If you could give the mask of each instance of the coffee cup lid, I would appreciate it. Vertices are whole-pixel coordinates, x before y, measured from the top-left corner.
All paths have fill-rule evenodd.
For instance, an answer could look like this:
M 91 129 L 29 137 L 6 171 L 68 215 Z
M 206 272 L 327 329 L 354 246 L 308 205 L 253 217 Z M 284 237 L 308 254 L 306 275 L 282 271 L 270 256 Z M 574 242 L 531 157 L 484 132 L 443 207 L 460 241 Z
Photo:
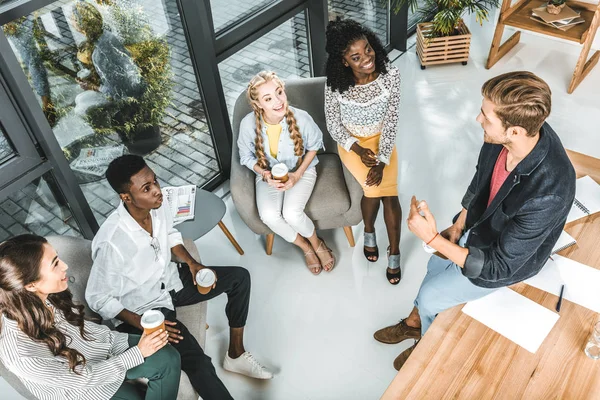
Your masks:
M 209 287 L 213 285 L 215 283 L 216 277 L 213 271 L 207 268 L 205 268 L 197 272 L 196 277 L 196 281 L 198 285 L 205 287 Z
M 154 328 L 162 324 L 164 320 L 164 315 L 160 311 L 156 310 L 149 310 L 143 314 L 140 322 L 143 328 Z
M 288 173 L 288 168 L 284 163 L 280 163 L 275 165 L 274 165 L 271 170 L 272 174 L 275 176 L 282 176 Z

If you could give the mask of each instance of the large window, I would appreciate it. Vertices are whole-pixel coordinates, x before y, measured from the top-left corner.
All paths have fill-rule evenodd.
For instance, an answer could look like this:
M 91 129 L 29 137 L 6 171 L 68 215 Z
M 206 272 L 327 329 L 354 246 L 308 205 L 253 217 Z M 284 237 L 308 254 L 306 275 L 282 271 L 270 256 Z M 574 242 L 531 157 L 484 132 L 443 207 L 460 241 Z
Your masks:
M 71 212 L 55 181 L 54 177 L 51 173 L 47 173 L 42 177 L 38 178 L 21 189 L 12 193 L 6 198 L 0 201 L 0 242 L 5 240 L 15 235 L 31 232 L 41 235 L 60 235 L 81 236 L 77 223 L 72 216 Z
M 219 32 L 232 26 L 267 6 L 281 0 L 237 0 L 233 1 L 215 0 L 210 0 L 214 28 L 215 32 Z
M 13 147 L 8 138 L 3 130 L 0 124 L 0 165 L 11 159 L 15 154 Z
M 271 70 L 277 73 L 281 78 L 310 77 L 311 72 L 305 12 L 301 12 L 277 27 L 219 64 L 219 69 L 230 117 L 233 113 L 233 107 L 237 98 L 246 88 L 250 80 L 254 75 L 263 70 Z
M 389 5 L 387 1 L 375 0 L 328 0 L 329 17 L 330 21 L 338 16 L 353 19 L 369 28 L 375 32 L 385 46 L 389 41 Z
M 8 23 L 2 27 L 30 83 L 32 88 L 98 222 L 102 223 L 118 203 L 118 198 L 103 177 L 108 163 L 120 154 L 131 153 L 143 155 L 165 185 L 192 184 L 202 186 L 216 176 L 220 170 L 179 14 L 176 0 L 110 0 L 67 1 L 59 0 L 31 14 Z

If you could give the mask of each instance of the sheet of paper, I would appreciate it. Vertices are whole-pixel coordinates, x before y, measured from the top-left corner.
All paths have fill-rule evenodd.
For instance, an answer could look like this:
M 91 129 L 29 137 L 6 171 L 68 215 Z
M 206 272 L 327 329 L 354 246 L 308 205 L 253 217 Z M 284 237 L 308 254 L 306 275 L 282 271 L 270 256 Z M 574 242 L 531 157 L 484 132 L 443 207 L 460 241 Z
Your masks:
M 551 254 L 553 255 L 558 252 L 563 250 L 575 244 L 576 244 L 576 240 L 569 234 L 565 231 L 563 230 L 559 238 L 553 248 Z
M 541 271 L 535 276 L 525 281 L 525 283 L 558 296 L 562 285 L 565 285 L 563 298 L 573 302 L 596 312 L 600 312 L 600 297 L 599 293 L 600 285 L 600 270 L 596 269 L 559 255 L 554 255 L 547 262 Z
M 558 319 L 559 315 L 508 288 L 504 287 L 480 299 L 467 303 L 461 311 L 532 353 L 536 352 L 555 324 Z
M 597 183 L 589 176 L 585 176 L 576 180 L 576 192 L 575 197 L 580 202 L 588 209 L 590 215 L 600 211 L 600 185 Z M 567 218 L 567 223 L 571 222 L 589 215 L 582 210 L 574 203 L 571 208 L 571 210 Z

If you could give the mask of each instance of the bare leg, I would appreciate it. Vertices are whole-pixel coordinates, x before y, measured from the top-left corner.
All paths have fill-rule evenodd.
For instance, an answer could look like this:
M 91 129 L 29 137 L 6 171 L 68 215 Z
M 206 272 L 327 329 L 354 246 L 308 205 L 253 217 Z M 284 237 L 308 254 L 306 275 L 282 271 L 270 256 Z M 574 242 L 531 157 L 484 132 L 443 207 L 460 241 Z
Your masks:
M 365 228 L 365 232 L 370 233 L 375 232 L 375 223 L 380 204 L 380 198 L 371 198 L 363 196 L 361 200 L 361 209 Z M 365 249 L 370 252 L 375 251 L 375 247 L 366 247 L 365 245 Z M 370 261 L 375 261 L 378 259 L 374 256 L 369 258 Z
M 244 326 L 239 328 L 230 328 L 230 340 L 228 352 L 229 356 L 233 359 L 237 358 L 246 351 L 245 350 L 243 342 Z
M 390 246 L 390 255 L 396 255 L 400 254 L 399 244 L 400 242 L 401 228 L 402 212 L 398 197 L 396 196 L 391 196 L 382 198 L 384 209 L 384 219 L 388 235 Z M 399 271 L 387 268 L 389 273 L 397 273 Z M 401 278 L 393 278 L 390 280 L 393 284 Z
M 421 321 L 420 316 L 416 307 L 414 307 L 409 316 L 405 319 L 406 324 L 410 327 L 416 328 L 420 328 L 421 326 Z

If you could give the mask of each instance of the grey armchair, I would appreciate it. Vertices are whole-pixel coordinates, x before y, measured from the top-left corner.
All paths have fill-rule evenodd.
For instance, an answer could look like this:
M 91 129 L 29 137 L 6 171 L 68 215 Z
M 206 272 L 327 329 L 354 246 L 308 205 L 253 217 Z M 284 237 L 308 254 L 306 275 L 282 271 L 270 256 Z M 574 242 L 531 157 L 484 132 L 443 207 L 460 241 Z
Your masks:
M 337 144 L 328 133 L 326 126 L 324 107 L 325 78 L 306 78 L 286 81 L 286 93 L 290 105 L 308 111 L 323 133 L 325 149 L 318 152 L 319 163 L 316 168 L 318 176 L 314 190 L 305 210 L 318 229 L 330 229 L 343 227 L 350 245 L 355 246 L 351 226 L 358 224 L 362 219 L 360 204 L 363 193 L 361 186 L 343 165 L 338 154 Z M 255 199 L 255 174 L 246 167 L 240 164 L 237 142 L 241 120 L 251 111 L 244 91 L 238 98 L 235 104 L 233 118 L 233 146 L 231 168 L 230 187 L 233 200 L 240 217 L 253 232 L 266 235 L 266 251 L 269 256 L 272 252 L 274 234 L 260 219 Z
M 69 288 L 73 294 L 74 300 L 79 303 L 84 305 L 86 316 L 100 318 L 97 314 L 91 311 L 85 300 L 85 290 L 92 264 L 91 253 L 91 241 L 67 236 L 51 236 L 47 238 L 50 243 L 57 251 L 61 258 L 69 267 L 67 274 L 69 278 Z M 177 308 L 177 318 L 187 326 L 190 332 L 198 341 L 204 349 L 205 344 L 206 324 L 207 302 Z M 29 400 L 36 400 L 16 376 L 6 369 L 0 361 L 0 374 L 20 395 Z M 180 382 L 178 400 L 198 400 L 198 395 L 193 388 L 186 374 L 182 371 Z M 198 250 L 192 240 L 185 239 L 184 245 L 188 251 L 196 260 L 200 261 Z

